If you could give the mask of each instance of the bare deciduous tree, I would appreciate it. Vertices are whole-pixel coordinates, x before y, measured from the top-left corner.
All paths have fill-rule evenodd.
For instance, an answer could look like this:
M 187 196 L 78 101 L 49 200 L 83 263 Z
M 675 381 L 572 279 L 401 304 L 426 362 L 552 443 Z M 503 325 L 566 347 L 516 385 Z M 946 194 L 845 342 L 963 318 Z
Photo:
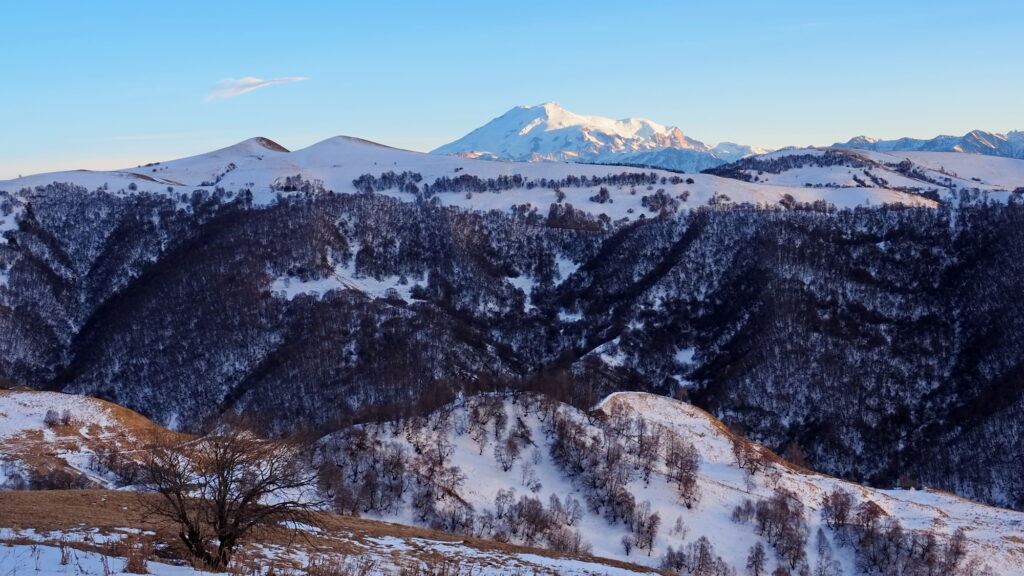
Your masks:
M 697 483 L 697 476 L 700 466 L 700 454 L 692 444 L 680 438 L 671 438 L 668 443 L 666 450 L 665 464 L 668 478 L 676 483 L 685 505 L 690 509 L 699 498 L 699 491 Z
M 747 558 L 746 567 L 751 576 L 764 576 L 766 572 L 767 553 L 764 547 L 760 542 L 756 542 L 751 549 Z
M 167 435 L 155 439 L 147 448 L 143 464 L 143 483 L 160 497 L 147 500 L 147 510 L 150 515 L 168 520 L 178 526 L 180 539 L 191 554 L 213 571 L 227 568 L 235 548 L 255 530 L 287 522 L 312 522 L 309 512 L 318 504 L 315 497 L 316 474 L 303 466 L 301 446 L 290 441 L 261 439 L 238 426 L 227 425 L 215 433 L 190 441 Z
M 854 506 L 853 498 L 851 494 L 841 488 L 837 488 L 831 492 L 825 494 L 822 501 L 821 514 L 828 527 L 834 530 L 838 530 L 849 522 L 851 512 Z

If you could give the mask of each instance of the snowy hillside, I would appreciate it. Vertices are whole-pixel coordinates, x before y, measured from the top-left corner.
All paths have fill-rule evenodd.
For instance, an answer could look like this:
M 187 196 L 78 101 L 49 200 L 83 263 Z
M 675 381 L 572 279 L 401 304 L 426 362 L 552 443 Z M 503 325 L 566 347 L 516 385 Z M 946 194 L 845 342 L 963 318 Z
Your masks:
M 1024 159 L 1024 132 L 1014 131 L 1003 134 L 974 130 L 962 136 L 950 136 L 944 135 L 929 139 L 902 138 L 894 140 L 880 140 L 864 136 L 858 136 L 844 143 L 836 143 L 832 147 L 862 149 L 880 151 L 923 151 L 969 153 Z
M 730 177 L 754 183 L 791 187 L 846 189 L 867 187 L 902 191 L 934 198 L 948 198 L 958 191 L 975 191 L 989 193 L 992 199 L 1005 201 L 1010 193 L 1024 186 L 1024 160 L 973 154 L 961 154 L 950 152 L 889 152 L 843 149 L 790 148 L 767 154 L 746 158 L 731 164 L 707 170 L 707 173 Z
M 1018 536 L 1024 514 L 985 506 L 937 490 L 877 490 L 807 471 L 730 432 L 716 418 L 688 404 L 661 396 L 627 392 L 613 394 L 587 413 L 536 395 L 486 395 L 461 399 L 423 418 L 353 427 L 319 441 L 322 486 L 337 512 L 366 516 L 366 521 L 326 515 L 299 540 L 270 531 L 240 552 L 239 566 L 270 566 L 282 573 L 305 573 L 313 565 L 333 564 L 351 569 L 374 566 L 367 574 L 396 574 L 410 563 L 436 567 L 442 556 L 480 575 L 513 576 L 512 565 L 536 574 L 619 575 L 646 573 L 636 565 L 682 574 L 740 574 L 759 547 L 763 552 L 763 566 L 828 575 L 878 573 L 923 574 L 927 566 L 944 574 L 1019 575 L 1024 556 Z M 0 493 L 9 519 L 0 522 L 0 540 L 15 544 L 0 554 L 0 568 L 49 574 L 118 574 L 126 548 L 143 537 L 173 543 L 172 527 L 154 523 L 130 511 L 142 505 L 137 495 L 91 490 L 56 492 L 45 505 L 30 492 Z M 0 441 L 6 461 L 40 464 L 30 455 L 55 454 L 102 485 L 124 486 L 124 481 L 102 477 L 92 467 L 100 441 L 118 438 L 117 449 L 129 453 L 148 424 L 138 415 L 87 397 L 35 392 L 6 392 L 0 395 Z M 150 573 L 191 575 L 190 569 L 150 563 Z M 441 533 L 378 523 L 376 519 L 466 535 L 451 541 Z M 849 497 L 847 514 L 837 515 L 837 495 Z M 92 510 L 91 519 L 79 524 L 82 506 Z M 950 543 L 964 538 L 954 555 Z M 520 546 L 547 548 L 543 553 Z
M 722 143 L 713 147 L 686 136 L 678 127 L 667 127 L 645 119 L 634 118 L 614 120 L 598 116 L 574 114 L 552 101 L 541 105 L 516 107 L 458 140 L 435 149 L 434 154 L 521 161 L 570 161 L 598 163 L 648 165 L 677 170 L 696 171 L 728 162 L 753 154 L 764 153 L 762 149 L 730 143 Z
M 50 392 L 0 390 L 0 489 L 32 488 L 37 489 L 106 487 L 115 485 L 122 481 L 114 471 L 121 459 L 138 447 L 141 441 L 159 428 L 144 417 L 125 408 L 93 398 Z
M 664 397 L 638 393 L 618 393 L 605 400 L 589 415 L 537 397 L 477 397 L 457 402 L 420 421 L 364 426 L 322 440 L 329 462 L 335 462 L 339 472 L 332 491 L 340 507 L 390 521 L 434 526 L 482 537 L 596 554 L 661 567 L 700 552 L 742 571 L 753 547 L 760 543 L 768 551 L 769 567 L 779 564 L 794 570 L 805 564 L 826 574 L 858 574 L 864 571 L 863 553 L 846 527 L 831 525 L 822 512 L 824 498 L 839 491 L 849 494 L 860 509 L 877 505 L 886 521 L 924 539 L 928 533 L 944 543 L 961 527 L 967 534 L 969 562 L 985 562 L 998 574 L 1019 574 L 1024 555 L 1013 535 L 1024 521 L 1024 514 L 987 507 L 940 492 L 905 490 L 875 490 L 800 469 L 730 433 L 718 420 L 695 407 Z M 754 518 L 756 509 L 782 498 L 795 505 L 800 544 L 798 550 L 787 549 Z M 682 471 L 687 447 L 695 448 L 696 482 L 688 485 Z M 416 480 L 406 494 L 393 498 L 397 468 Z
M 442 205 L 454 205 L 476 210 L 508 210 L 524 205 L 546 213 L 551 204 L 561 202 L 559 191 L 564 195 L 564 202 L 590 215 L 629 220 L 658 214 L 663 203 L 682 211 L 711 202 L 745 203 L 775 205 L 787 194 L 802 202 L 822 200 L 840 207 L 894 203 L 929 206 L 929 200 L 897 191 L 874 189 L 869 186 L 824 191 L 748 182 L 700 174 L 687 175 L 632 167 L 552 162 L 535 163 L 493 161 L 420 153 L 392 148 L 356 138 L 339 136 L 290 153 L 266 138 L 255 138 L 206 154 L 129 169 L 108 172 L 76 171 L 41 174 L 0 182 L 0 189 L 17 196 L 20 191 L 59 182 L 125 195 L 144 191 L 181 198 L 179 207 L 188 207 L 182 196 L 198 189 L 211 192 L 221 189 L 229 196 L 249 191 L 255 204 L 270 204 L 277 195 L 326 192 L 349 193 L 367 191 L 354 183 L 362 176 L 373 180 L 372 191 L 410 202 L 419 200 L 433 187 L 431 198 Z M 663 134 L 663 129 L 644 120 L 612 125 L 624 134 Z M 668 196 L 654 210 L 646 198 L 656 192 Z M 13 227 L 15 214 L 0 217 L 0 230 Z M 622 175 L 643 176 L 642 183 L 627 184 Z M 601 189 L 608 189 L 608 196 L 601 196 Z

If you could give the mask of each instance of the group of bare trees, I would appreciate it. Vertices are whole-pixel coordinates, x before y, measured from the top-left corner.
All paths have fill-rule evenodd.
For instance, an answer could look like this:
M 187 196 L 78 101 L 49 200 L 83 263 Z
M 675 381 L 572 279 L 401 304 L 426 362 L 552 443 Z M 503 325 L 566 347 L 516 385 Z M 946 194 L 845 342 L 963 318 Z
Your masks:
M 740 523 L 754 522 L 755 532 L 765 538 L 775 550 L 781 560 L 785 561 L 791 571 L 807 564 L 805 548 L 808 535 L 808 529 L 804 516 L 804 506 L 796 495 L 781 489 L 769 499 L 755 502 L 748 499 L 734 509 L 732 515 L 733 521 Z
M 372 174 L 364 174 L 353 180 L 353 185 L 358 192 L 365 194 L 395 190 L 414 195 L 421 199 L 428 200 L 438 194 L 447 193 L 496 193 L 516 189 L 549 188 L 561 194 L 561 188 L 580 188 L 601 187 L 593 201 L 603 203 L 610 201 L 607 186 L 627 187 L 662 185 L 678 185 L 684 181 L 680 176 L 663 177 L 654 172 L 624 172 L 599 176 L 585 176 L 569 175 L 560 179 L 531 179 L 521 174 L 511 174 L 488 178 L 467 174 L 437 177 L 433 182 L 423 182 L 422 174 L 409 171 L 398 173 L 388 171 L 376 176 Z M 693 184 L 692 178 L 686 182 Z
M 866 574 L 925 576 L 940 574 L 949 575 L 966 575 L 983 574 L 988 570 L 975 558 L 968 558 L 966 551 L 966 537 L 962 527 L 944 538 L 932 531 L 906 530 L 897 519 L 890 516 L 875 502 L 868 500 L 856 504 L 852 495 L 840 488 L 829 493 L 823 498 L 822 517 L 826 524 L 835 531 L 841 545 L 851 545 L 855 551 L 859 568 Z
M 510 397 L 499 395 L 482 395 L 467 401 L 457 415 L 450 405 L 427 416 L 400 420 L 387 425 L 360 426 L 332 435 L 320 444 L 320 486 L 331 498 L 336 510 L 350 514 L 395 512 L 399 507 L 409 504 L 418 522 L 439 529 L 507 542 L 514 542 L 576 553 L 585 551 L 590 547 L 582 539 L 576 524 L 583 514 L 584 505 L 572 495 L 551 495 L 545 504 L 536 494 L 542 487 L 533 469 L 541 457 L 532 429 L 524 422 L 530 410 L 541 410 L 541 404 L 524 396 L 513 402 L 511 414 L 506 404 Z M 457 436 L 468 436 L 480 456 L 490 452 L 503 471 L 508 472 L 517 467 L 525 493 L 518 496 L 514 488 L 501 489 L 496 496 L 493 509 L 477 510 L 459 495 L 467 476 L 451 462 L 454 451 L 453 439 Z
M 325 448 L 334 456 L 329 461 L 319 466 L 319 484 L 332 496 L 333 506 L 339 512 L 352 515 L 374 512 L 389 513 L 397 511 L 409 487 L 406 476 L 410 462 L 405 447 L 395 442 L 386 442 L 361 427 L 353 427 L 329 437 Z
M 681 575 L 694 576 L 734 576 L 735 572 L 729 564 L 721 557 L 716 554 L 713 545 L 707 537 L 701 536 L 680 549 L 668 548 L 661 565 L 662 570 L 673 571 Z
M 986 570 L 976 558 L 967 559 L 964 530 L 959 529 L 944 538 L 932 531 L 906 530 L 874 501 L 866 500 L 858 503 L 852 495 L 840 487 L 824 495 L 821 508 L 822 520 L 840 546 L 851 546 L 856 556 L 858 570 L 863 574 L 883 576 L 906 575 L 910 576 L 965 575 L 986 574 Z M 749 499 L 733 510 L 733 520 L 740 523 L 753 522 L 757 533 L 766 539 L 782 561 L 772 574 L 812 574 L 812 563 L 807 557 L 808 530 L 804 505 L 795 494 L 779 489 L 771 498 L 754 503 Z M 817 576 L 837 576 L 842 573 L 828 537 L 820 527 L 816 532 L 814 544 L 815 555 L 813 574 Z M 767 575 L 767 555 L 759 542 L 752 547 L 746 563 L 751 576 Z
M 495 499 L 493 512 L 485 510 L 478 519 L 480 535 L 504 542 L 517 541 L 530 545 L 543 545 L 553 550 L 577 554 L 589 552 L 591 546 L 583 540 L 577 525 L 583 514 L 583 508 L 579 501 L 568 494 L 563 502 L 557 495 L 552 494 L 546 507 L 540 499 L 528 494 L 521 495 L 516 500 L 516 489 L 500 489 Z
M 692 444 L 641 417 L 628 415 L 614 410 L 610 416 L 595 420 L 596 427 L 589 427 L 556 410 L 546 426 L 551 439 L 551 455 L 553 460 L 584 492 L 589 509 L 596 514 L 602 514 L 609 522 L 623 521 L 632 532 L 622 540 L 627 555 L 634 547 L 650 554 L 661 523 L 661 516 L 650 508 L 650 503 L 637 501 L 630 488 L 630 481 L 639 480 L 648 483 L 654 470 L 658 470 L 677 485 L 682 502 L 689 508 L 699 499 L 697 475 L 701 458 Z

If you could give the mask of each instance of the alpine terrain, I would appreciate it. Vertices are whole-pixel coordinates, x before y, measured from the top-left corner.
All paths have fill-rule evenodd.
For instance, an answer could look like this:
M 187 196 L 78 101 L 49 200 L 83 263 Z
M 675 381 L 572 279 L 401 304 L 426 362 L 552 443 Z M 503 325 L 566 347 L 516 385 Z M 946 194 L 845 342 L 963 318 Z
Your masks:
M 57 172 L 0 181 L 0 382 L 0 481 L 6 489 L 86 489 L 66 504 L 104 511 L 94 530 L 28 511 L 39 505 L 23 492 L 0 493 L 19 514 L 0 522 L 0 537 L 12 544 L 0 561 L 21 572 L 42 555 L 64 558 L 69 540 L 85 567 L 132 555 L 139 534 L 166 560 L 235 536 L 195 537 L 129 517 L 118 490 L 154 486 L 156 437 L 199 451 L 240 418 L 250 438 L 304 437 L 301 468 L 309 473 L 319 514 L 277 523 L 312 539 L 297 548 L 269 536 L 262 546 L 243 542 L 206 566 L 232 558 L 258 572 L 286 570 L 311 573 L 344 556 L 349 573 L 427 574 L 440 555 L 457 554 L 469 574 L 723 574 L 770 571 L 826 574 L 1020 574 L 1024 459 L 1024 331 L 1024 160 L 966 153 L 801 148 L 723 153 L 647 121 L 607 122 L 548 106 L 514 109 L 451 155 L 412 152 L 341 136 L 292 152 L 266 138 L 254 138 L 214 152 L 122 170 Z M 702 172 L 646 168 L 622 159 L 670 151 L 700 154 Z M 593 163 L 560 162 L 580 138 L 593 145 Z M 491 129 L 513 133 L 504 149 L 477 146 Z M 154 573 L 189 573 L 184 566 L 158 567 Z

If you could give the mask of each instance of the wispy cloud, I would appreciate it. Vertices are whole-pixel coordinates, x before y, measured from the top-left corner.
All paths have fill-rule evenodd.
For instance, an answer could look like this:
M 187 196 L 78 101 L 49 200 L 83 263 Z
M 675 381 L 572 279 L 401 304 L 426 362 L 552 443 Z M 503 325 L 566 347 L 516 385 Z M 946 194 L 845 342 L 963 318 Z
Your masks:
M 237 96 L 274 84 L 303 81 L 308 79 L 304 77 L 290 77 L 271 79 L 266 80 L 253 77 L 246 77 L 238 79 L 227 79 L 221 80 L 218 84 L 218 88 L 208 95 L 206 99 L 211 100 L 224 99 Z

